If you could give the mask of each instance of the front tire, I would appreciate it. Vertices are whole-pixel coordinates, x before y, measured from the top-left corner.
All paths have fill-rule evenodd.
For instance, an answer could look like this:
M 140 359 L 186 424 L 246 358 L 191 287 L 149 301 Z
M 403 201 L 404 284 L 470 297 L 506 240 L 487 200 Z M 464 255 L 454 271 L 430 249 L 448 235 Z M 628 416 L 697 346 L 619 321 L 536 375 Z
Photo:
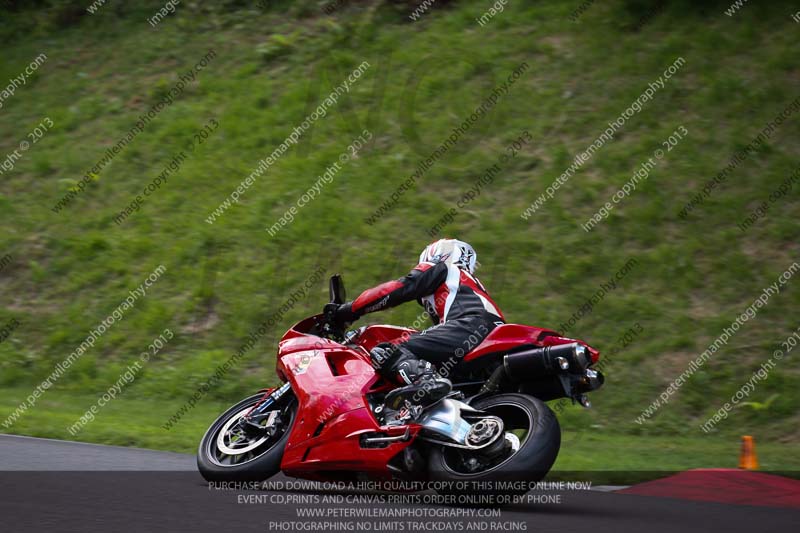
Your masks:
M 238 428 L 238 421 L 260 400 L 264 397 L 263 393 L 248 397 L 230 408 L 217 418 L 206 432 L 198 448 L 197 463 L 201 475 L 208 481 L 262 481 L 278 473 L 285 448 L 297 411 L 295 398 L 290 394 L 279 400 L 270 410 L 277 411 L 276 418 L 280 422 L 272 436 L 249 436 Z
M 560 447 L 561 436 L 559 424 L 555 415 L 545 403 L 531 396 L 520 394 L 502 394 L 477 401 L 472 407 L 501 418 L 504 424 L 504 438 L 508 440 L 507 450 L 499 457 L 484 457 L 474 451 L 443 446 L 432 449 L 429 456 L 429 470 L 431 479 L 438 481 L 463 482 L 507 481 L 512 482 L 535 482 L 541 480 L 551 468 L 557 457 Z M 526 488 L 517 490 L 503 490 L 495 491 L 509 494 L 528 492 Z

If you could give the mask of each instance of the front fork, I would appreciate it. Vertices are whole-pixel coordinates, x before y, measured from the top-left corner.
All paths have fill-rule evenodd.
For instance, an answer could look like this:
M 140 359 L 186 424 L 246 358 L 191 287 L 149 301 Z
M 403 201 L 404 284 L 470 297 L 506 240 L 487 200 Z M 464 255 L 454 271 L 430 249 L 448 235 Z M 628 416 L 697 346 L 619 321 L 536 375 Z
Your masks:
M 270 410 L 287 392 L 291 390 L 291 385 L 288 381 L 279 388 L 267 391 L 262 399 L 257 402 L 250 411 L 239 420 L 239 425 L 250 437 L 263 436 L 271 436 L 275 429 L 279 425 L 280 419 L 278 410 Z M 266 418 L 266 423 L 262 424 L 265 420 Z

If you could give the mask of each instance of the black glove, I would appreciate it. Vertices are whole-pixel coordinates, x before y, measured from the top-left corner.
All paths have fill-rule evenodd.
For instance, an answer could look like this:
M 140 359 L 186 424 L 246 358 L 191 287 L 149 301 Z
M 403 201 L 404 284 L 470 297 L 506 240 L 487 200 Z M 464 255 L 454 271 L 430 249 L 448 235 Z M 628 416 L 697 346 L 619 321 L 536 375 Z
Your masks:
M 323 312 L 326 316 L 331 317 L 336 322 L 340 324 L 349 324 L 359 319 L 360 315 L 352 311 L 352 301 L 344 304 L 340 304 L 330 303 L 325 305 Z

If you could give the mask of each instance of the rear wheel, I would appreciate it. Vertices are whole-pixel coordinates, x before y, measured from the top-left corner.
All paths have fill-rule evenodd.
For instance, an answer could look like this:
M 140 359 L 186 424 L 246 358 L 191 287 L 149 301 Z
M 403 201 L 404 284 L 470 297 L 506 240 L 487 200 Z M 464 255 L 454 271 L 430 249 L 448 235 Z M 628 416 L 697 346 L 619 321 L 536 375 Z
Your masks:
M 286 395 L 248 424 L 242 420 L 265 395 L 259 394 L 245 399 L 230 408 L 218 418 L 209 428 L 202 439 L 198 450 L 197 461 L 199 471 L 207 481 L 259 481 L 269 478 L 279 471 L 285 445 L 295 418 L 296 402 L 293 396 Z
M 444 446 L 432 449 L 429 458 L 429 469 L 431 478 L 438 481 L 469 482 L 499 481 L 506 482 L 533 482 L 541 480 L 554 464 L 560 448 L 560 427 L 554 414 L 544 402 L 524 394 L 502 394 L 477 401 L 471 406 L 503 420 L 504 442 L 499 446 L 492 445 L 492 454 L 481 450 L 468 450 Z M 517 488 L 487 491 L 510 494 L 527 492 L 526 483 L 512 484 Z

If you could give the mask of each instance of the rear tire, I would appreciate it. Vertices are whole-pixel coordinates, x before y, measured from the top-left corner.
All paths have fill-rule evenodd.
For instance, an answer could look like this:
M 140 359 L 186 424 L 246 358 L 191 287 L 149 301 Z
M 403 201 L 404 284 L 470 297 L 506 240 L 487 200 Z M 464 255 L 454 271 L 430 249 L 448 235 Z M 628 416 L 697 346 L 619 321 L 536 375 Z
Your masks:
M 231 407 L 216 419 L 206 432 L 198 448 L 197 463 L 201 475 L 208 481 L 262 481 L 278 473 L 286 444 L 296 415 L 296 402 L 293 396 L 287 395 L 279 400 L 272 410 L 280 410 L 282 421 L 278 432 L 272 437 L 265 440 L 259 444 L 260 438 L 253 438 L 251 443 L 244 442 L 244 449 L 255 446 L 252 451 L 235 455 L 226 455 L 219 446 L 220 433 L 228 426 L 225 434 L 229 435 L 237 420 L 265 396 L 261 393 L 247 398 Z M 240 441 L 228 439 L 230 446 L 240 445 Z M 227 440 L 223 438 L 223 446 Z
M 429 471 L 431 480 L 457 482 L 484 482 L 488 481 L 517 482 L 529 482 L 518 484 L 526 488 L 496 490 L 487 492 L 510 494 L 524 494 L 528 490 L 530 482 L 540 481 L 547 473 L 557 458 L 560 447 L 561 436 L 559 424 L 555 415 L 545 403 L 531 396 L 520 394 L 502 394 L 477 401 L 472 407 L 503 418 L 505 437 L 512 446 L 506 456 L 494 459 L 477 467 L 469 461 L 476 461 L 481 456 L 472 451 L 443 446 L 432 449 L 429 456 Z M 470 488 L 465 492 L 474 492 Z M 514 450 L 514 443 L 519 447 Z M 513 432 L 514 438 L 508 435 Z

